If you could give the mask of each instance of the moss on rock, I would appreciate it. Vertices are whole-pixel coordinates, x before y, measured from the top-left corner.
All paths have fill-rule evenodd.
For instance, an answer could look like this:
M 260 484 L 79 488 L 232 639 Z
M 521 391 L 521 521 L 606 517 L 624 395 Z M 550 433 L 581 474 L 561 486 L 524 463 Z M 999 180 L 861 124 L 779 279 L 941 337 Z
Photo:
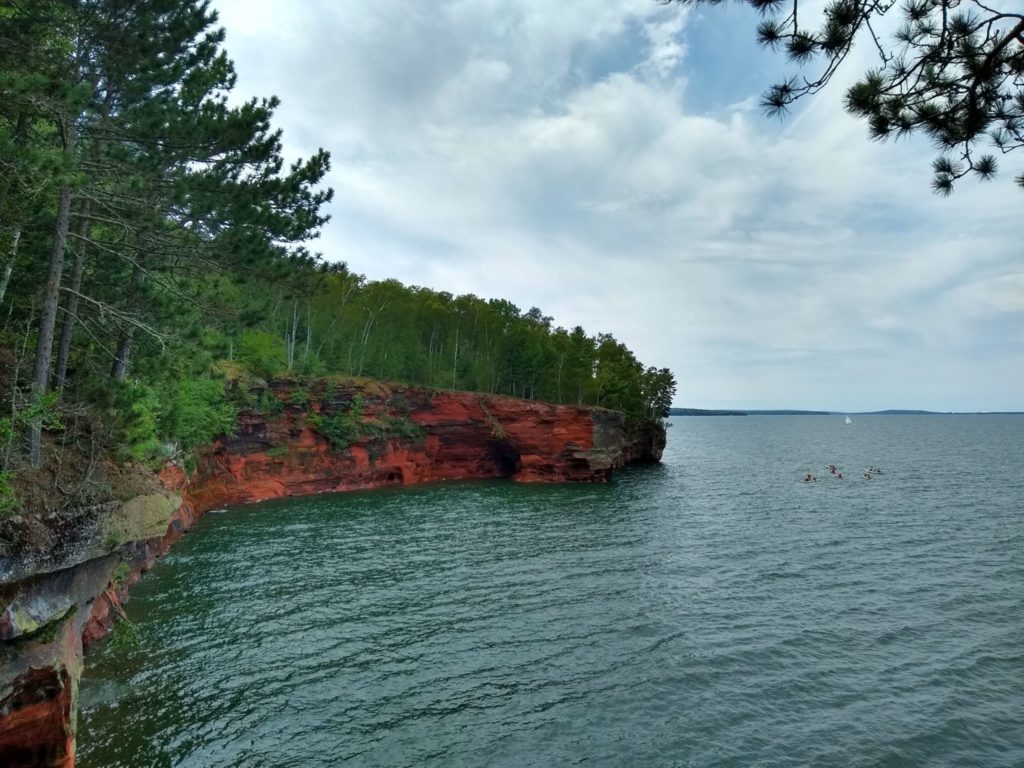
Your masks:
M 150 494 L 133 498 L 103 516 L 99 522 L 97 533 L 99 550 L 106 552 L 112 551 L 127 543 L 165 535 L 171 517 L 181 504 L 181 498 L 176 494 Z

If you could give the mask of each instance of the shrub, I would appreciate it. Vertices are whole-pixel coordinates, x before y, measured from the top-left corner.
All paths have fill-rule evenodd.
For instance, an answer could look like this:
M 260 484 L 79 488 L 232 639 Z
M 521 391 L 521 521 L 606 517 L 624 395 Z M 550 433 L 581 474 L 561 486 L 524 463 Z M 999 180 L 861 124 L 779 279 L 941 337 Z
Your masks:
M 394 437 L 406 440 L 413 443 L 422 443 L 426 437 L 426 431 L 420 426 L 406 417 L 394 417 L 386 420 L 385 425 L 385 429 L 388 436 Z
M 131 567 L 126 563 L 120 562 L 114 572 L 112 579 L 115 585 L 119 588 L 123 586 L 131 576 Z
M 187 380 L 179 382 L 174 392 L 171 408 L 164 421 L 164 428 L 167 435 L 179 441 L 186 450 L 209 442 L 219 435 L 233 433 L 236 422 L 236 412 L 231 403 L 227 402 L 222 381 L 206 380 Z
M 348 412 L 338 412 L 330 415 L 313 413 L 307 416 L 308 422 L 328 440 L 335 449 L 344 450 L 357 441 L 379 440 L 381 444 L 372 447 L 371 454 L 376 453 L 376 458 L 385 451 L 387 437 L 402 439 L 415 443 L 421 443 L 427 435 L 423 428 L 406 417 L 390 417 L 381 421 L 364 419 L 364 407 L 362 398 L 356 395 Z
M 246 364 L 255 374 L 265 377 L 270 376 L 284 369 L 286 362 L 285 344 L 279 336 L 265 332 L 247 331 L 241 335 L 238 358 Z
M 294 365 L 295 372 L 303 376 L 316 377 L 320 376 L 325 372 L 326 368 L 316 355 L 312 354 L 302 356 Z
M 340 412 L 332 415 L 318 414 L 310 414 L 307 418 L 310 425 L 324 436 L 335 449 L 342 450 L 347 449 L 351 444 L 362 436 L 362 424 L 354 419 L 350 413 Z
M 94 390 L 92 399 L 98 404 L 100 410 L 107 417 L 104 422 L 121 458 L 145 461 L 156 459 L 163 454 L 159 437 L 158 424 L 163 412 L 160 399 L 155 391 L 147 385 L 130 381 L 122 382 L 108 382 Z
M 335 449 L 344 450 L 357 440 L 366 435 L 367 429 L 363 421 L 363 402 L 361 397 L 355 397 L 349 411 L 327 415 L 320 413 L 311 414 L 307 416 L 308 422 L 328 440 Z
M 257 396 L 250 387 L 238 381 L 234 381 L 227 385 L 225 389 L 227 399 L 229 400 L 237 411 L 246 410 L 256 410 L 258 407 L 258 400 Z
M 311 401 L 311 397 L 309 391 L 304 387 L 299 386 L 289 394 L 288 400 L 288 404 L 294 406 L 305 409 Z
M 116 622 L 111 630 L 108 641 L 111 649 L 118 654 L 122 654 L 131 653 L 138 650 L 141 645 L 141 638 L 136 628 L 127 618 L 122 616 Z
M 30 404 L 18 414 L 18 421 L 27 424 L 34 421 L 41 423 L 42 428 L 48 430 L 56 430 L 63 429 L 63 425 L 58 408 L 59 392 L 50 392 L 40 396 L 37 400 Z
M 284 408 L 284 404 L 280 399 L 276 397 L 272 391 L 268 389 L 264 389 L 260 393 L 256 401 L 256 410 L 260 413 L 268 415 L 273 415 L 281 412 Z

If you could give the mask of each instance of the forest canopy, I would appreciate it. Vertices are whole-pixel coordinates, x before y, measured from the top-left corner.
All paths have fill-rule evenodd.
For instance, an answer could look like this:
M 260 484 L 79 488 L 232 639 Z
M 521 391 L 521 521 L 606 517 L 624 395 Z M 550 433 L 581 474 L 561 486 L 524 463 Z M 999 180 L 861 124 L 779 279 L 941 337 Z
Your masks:
M 13 0 L 0 6 L 0 328 L 3 473 L 43 462 L 47 435 L 66 435 L 69 421 L 85 415 L 137 458 L 157 459 L 173 446 L 189 448 L 230 427 L 236 408 L 224 372 L 257 376 L 340 374 L 562 402 L 605 406 L 643 417 L 665 416 L 676 387 L 671 371 L 644 366 L 613 336 L 557 327 L 537 308 L 524 312 L 507 301 L 444 293 L 391 280 L 369 281 L 307 249 L 328 219 L 324 209 L 333 194 L 323 184 L 331 160 L 324 149 L 288 165 L 283 159 L 281 133 L 272 126 L 278 99 L 229 100 L 237 76 L 223 48 L 224 34 L 207 2 L 172 0 Z M 0 473 L 0 497 L 8 476 Z

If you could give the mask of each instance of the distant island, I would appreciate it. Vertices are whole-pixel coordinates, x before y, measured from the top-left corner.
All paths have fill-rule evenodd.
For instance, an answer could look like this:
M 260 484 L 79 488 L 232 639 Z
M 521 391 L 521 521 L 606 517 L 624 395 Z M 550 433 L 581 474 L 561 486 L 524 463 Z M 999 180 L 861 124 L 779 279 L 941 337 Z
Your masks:
M 792 409 L 760 410 L 736 410 L 685 408 L 679 407 L 669 409 L 669 416 L 768 416 L 843 415 L 865 416 L 876 415 L 1024 415 L 1024 412 L 1005 411 L 973 412 L 940 412 L 910 409 L 893 409 L 865 412 L 800 410 Z
M 785 409 L 779 410 L 713 410 L 690 408 L 670 408 L 669 416 L 732 416 L 765 415 L 833 415 L 831 411 L 814 411 Z

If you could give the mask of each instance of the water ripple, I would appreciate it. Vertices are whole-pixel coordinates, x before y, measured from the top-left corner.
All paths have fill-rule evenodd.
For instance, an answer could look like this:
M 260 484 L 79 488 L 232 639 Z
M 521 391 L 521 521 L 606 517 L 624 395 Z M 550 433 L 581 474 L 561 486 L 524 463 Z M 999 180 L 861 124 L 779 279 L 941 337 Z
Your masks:
M 138 650 L 126 652 L 107 646 L 90 655 L 82 696 L 80 766 L 539 766 L 986 766 L 1024 766 L 1024 521 L 1024 485 L 1016 471 L 1024 461 L 1024 419 L 995 417 L 863 418 L 847 429 L 833 418 L 679 419 L 662 466 L 626 471 L 610 486 L 526 487 L 497 483 L 467 483 L 272 502 L 208 518 L 139 584 L 128 610 L 142 638 Z M 830 478 L 819 468 L 833 461 L 846 469 L 847 480 Z M 873 465 L 887 470 L 872 481 L 861 480 L 858 468 Z M 820 475 L 816 485 L 798 482 L 807 471 Z

